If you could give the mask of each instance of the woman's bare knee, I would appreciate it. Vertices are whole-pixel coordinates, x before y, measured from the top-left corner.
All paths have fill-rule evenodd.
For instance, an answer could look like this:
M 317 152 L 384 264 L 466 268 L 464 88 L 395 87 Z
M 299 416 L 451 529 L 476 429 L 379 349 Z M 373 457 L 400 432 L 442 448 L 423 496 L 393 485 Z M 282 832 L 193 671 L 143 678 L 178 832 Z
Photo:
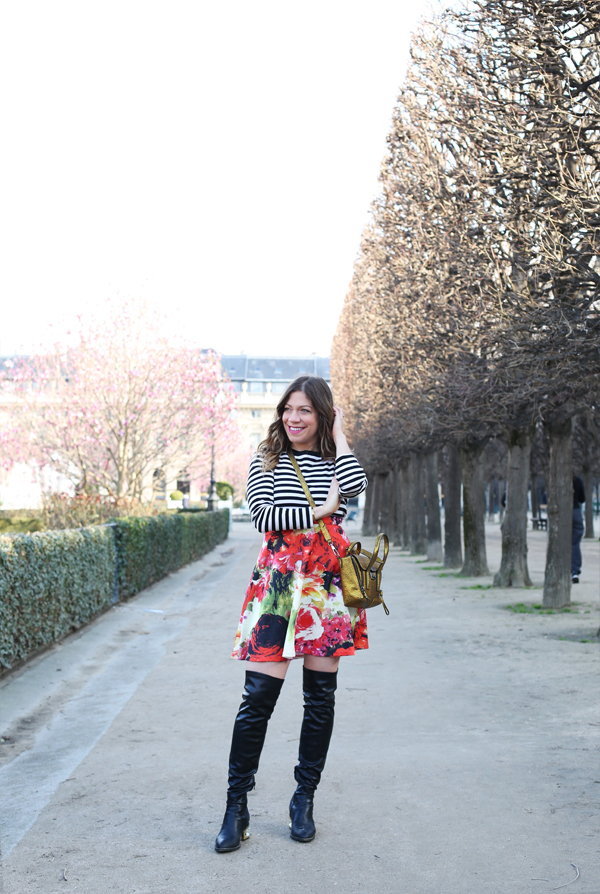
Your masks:
M 305 655 L 304 660 L 304 664 L 307 669 L 317 671 L 335 673 L 338 669 L 340 658 L 338 657 L 321 657 L 309 655 Z
M 283 661 L 265 662 L 248 662 L 249 666 L 248 669 L 258 673 L 262 673 L 280 679 L 284 679 L 288 669 L 290 662 L 288 659 Z

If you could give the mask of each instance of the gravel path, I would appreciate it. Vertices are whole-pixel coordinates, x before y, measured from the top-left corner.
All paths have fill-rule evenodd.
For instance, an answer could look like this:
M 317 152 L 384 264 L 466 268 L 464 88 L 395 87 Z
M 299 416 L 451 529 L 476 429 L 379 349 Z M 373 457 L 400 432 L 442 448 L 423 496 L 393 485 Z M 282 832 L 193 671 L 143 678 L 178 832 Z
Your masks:
M 301 716 L 301 666 L 293 664 L 271 724 L 256 789 L 251 796 L 251 838 L 237 853 L 217 856 L 212 847 L 223 814 L 229 738 L 246 666 L 228 659 L 242 598 L 261 539 L 248 525 L 236 524 L 230 540 L 208 556 L 112 611 L 0 684 L 3 744 L 0 765 L 5 894 L 80 892 L 84 894 L 194 894 L 240 892 L 338 891 L 344 894 L 521 894 L 553 891 L 581 875 L 564 889 L 577 894 L 600 893 L 600 814 L 599 605 L 600 587 L 599 542 L 584 542 L 584 570 L 571 612 L 545 614 L 531 607 L 541 602 L 541 589 L 503 591 L 490 588 L 491 578 L 465 580 L 392 549 L 384 579 L 389 618 L 378 608 L 369 613 L 370 650 L 341 662 L 335 729 L 328 764 L 316 798 L 317 840 L 308 846 L 290 841 L 286 810 L 294 784 L 293 773 Z M 546 534 L 530 534 L 530 568 L 534 582 L 541 586 Z M 490 568 L 499 566 L 500 531 L 494 524 L 487 529 Z

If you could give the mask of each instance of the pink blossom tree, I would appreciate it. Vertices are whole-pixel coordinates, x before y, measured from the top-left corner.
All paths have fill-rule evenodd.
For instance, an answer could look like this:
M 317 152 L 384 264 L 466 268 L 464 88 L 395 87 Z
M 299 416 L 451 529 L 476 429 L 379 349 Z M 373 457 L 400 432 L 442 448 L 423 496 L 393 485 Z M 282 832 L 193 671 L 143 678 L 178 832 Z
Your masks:
M 216 476 L 218 480 L 226 481 L 233 487 L 234 493 L 234 500 L 239 500 L 244 496 L 246 489 L 248 471 L 253 452 L 249 445 L 244 445 L 241 441 L 239 445 L 235 450 L 224 451 L 218 455 L 216 463 Z M 208 489 L 208 483 L 205 488 Z
M 3 373 L 5 389 L 10 384 L 13 394 L 10 426 L 4 428 L 16 454 L 42 467 L 51 467 L 71 481 L 78 492 L 98 491 L 117 501 L 142 498 L 145 489 L 151 487 L 155 470 L 185 468 L 192 477 L 204 477 L 210 465 L 211 446 L 219 457 L 238 449 L 239 429 L 233 418 L 234 391 L 223 379 L 219 356 L 214 351 L 199 351 L 184 341 L 177 341 L 165 334 L 165 320 L 140 300 L 108 301 L 101 311 L 89 319 L 81 317 L 66 341 L 16 363 L 9 376 Z

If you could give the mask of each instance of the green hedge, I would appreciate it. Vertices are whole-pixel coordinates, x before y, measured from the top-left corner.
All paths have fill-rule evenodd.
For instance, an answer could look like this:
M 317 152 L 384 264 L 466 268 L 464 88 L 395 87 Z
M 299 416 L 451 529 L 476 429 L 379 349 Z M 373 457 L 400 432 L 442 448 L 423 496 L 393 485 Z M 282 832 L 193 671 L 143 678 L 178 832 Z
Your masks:
M 119 598 L 128 598 L 186 564 L 201 557 L 227 538 L 229 526 L 229 510 L 215 512 L 122 518 L 115 520 L 114 527 L 103 526 L 0 537 L 0 669 L 8 669 L 87 622 L 110 605 L 114 591 L 116 567 Z
M 75 530 L 56 531 L 0 537 L 0 667 L 10 668 L 13 663 L 24 659 L 90 620 L 110 603 L 113 590 L 115 566 L 115 548 L 112 528 L 89 527 Z
M 166 516 L 121 518 L 116 520 L 116 537 L 117 541 L 119 594 L 121 598 L 128 598 L 186 564 L 201 557 L 227 538 L 229 527 L 229 509 L 214 512 L 188 513 L 184 512 Z

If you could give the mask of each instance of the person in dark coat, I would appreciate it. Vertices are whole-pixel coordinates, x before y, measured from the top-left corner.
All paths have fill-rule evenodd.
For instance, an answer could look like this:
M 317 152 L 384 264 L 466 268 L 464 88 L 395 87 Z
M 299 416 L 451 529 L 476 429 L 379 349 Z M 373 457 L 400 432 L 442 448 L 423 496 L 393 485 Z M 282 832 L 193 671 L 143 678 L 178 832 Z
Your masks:
M 572 536 L 572 548 L 571 565 L 572 583 L 579 583 L 579 577 L 581 573 L 582 562 L 581 543 L 584 532 L 584 523 L 583 519 L 582 506 L 585 502 L 585 494 L 583 481 L 579 476 L 573 475 L 573 513 Z

